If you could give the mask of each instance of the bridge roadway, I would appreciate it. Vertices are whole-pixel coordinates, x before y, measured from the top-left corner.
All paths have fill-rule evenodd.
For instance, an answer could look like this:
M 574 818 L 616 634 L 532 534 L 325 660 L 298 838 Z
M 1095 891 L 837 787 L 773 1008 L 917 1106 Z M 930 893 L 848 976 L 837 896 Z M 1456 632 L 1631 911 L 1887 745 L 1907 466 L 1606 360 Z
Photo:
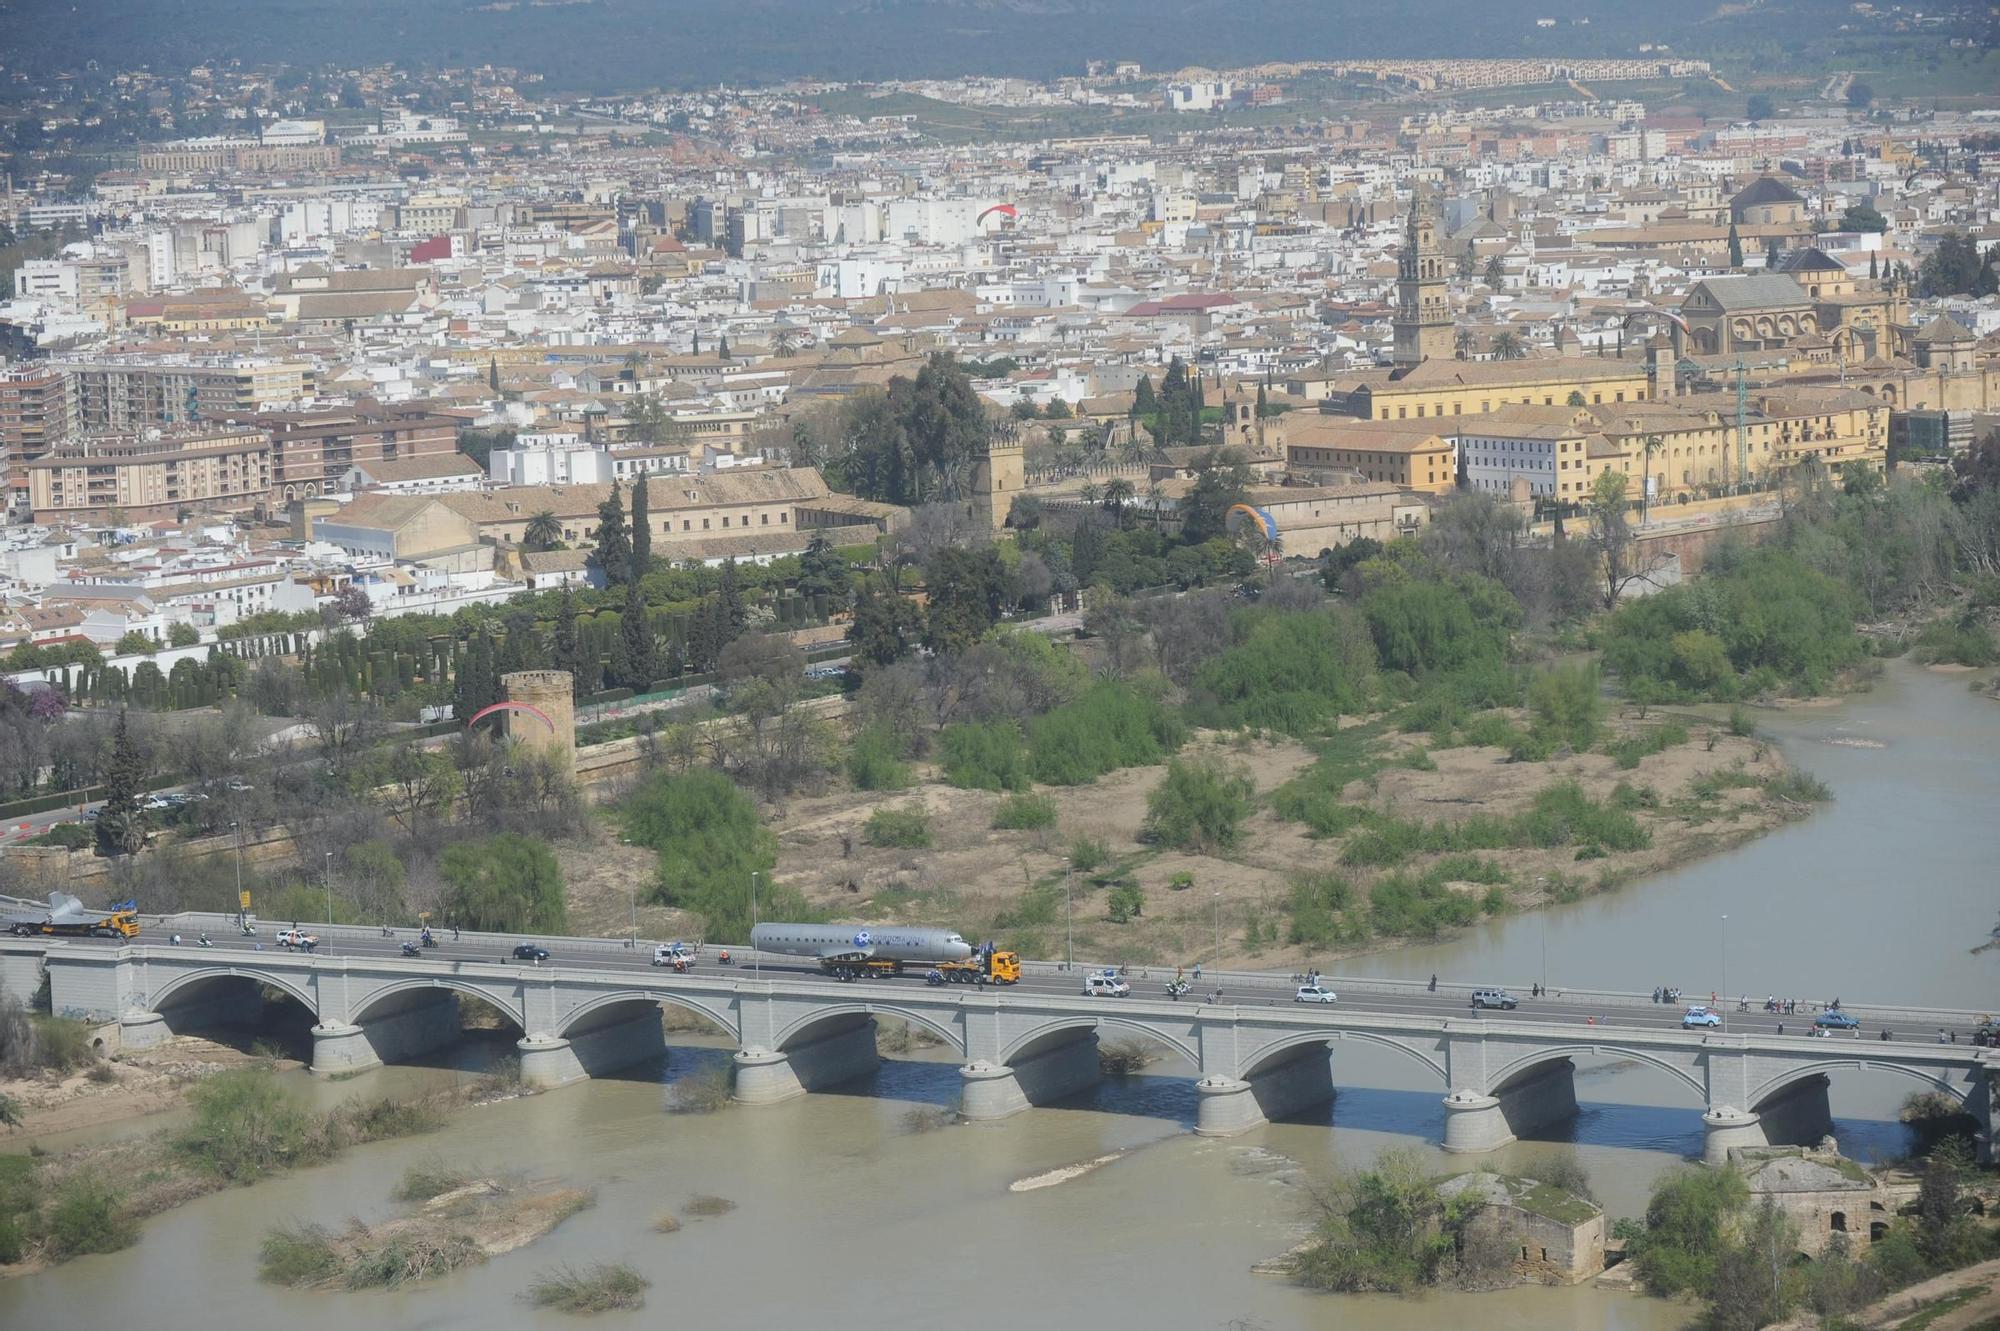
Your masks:
M 440 934 L 441 947 L 409 960 L 375 928 L 309 925 L 324 941 L 313 956 L 275 950 L 269 921 L 256 941 L 239 935 L 230 917 L 185 915 L 148 923 L 144 941 L 0 939 L 0 983 L 15 993 L 34 990 L 46 970 L 55 1011 L 116 1024 L 117 1039 L 140 1048 L 179 1030 L 257 1019 L 265 988 L 289 994 L 313 1017 L 314 1070 L 338 1073 L 414 1056 L 459 1038 L 458 996 L 482 999 L 517 1027 L 524 1080 L 555 1087 L 659 1055 L 662 1005 L 699 1013 L 737 1041 L 735 1096 L 745 1103 L 768 1103 L 863 1076 L 875 1067 L 874 1016 L 890 1016 L 930 1031 L 963 1058 L 962 1114 L 974 1121 L 999 1118 L 1082 1091 L 1096 1078 L 1098 1034 L 1156 1041 L 1198 1069 L 1197 1132 L 1226 1136 L 1331 1099 L 1342 1045 L 1388 1047 L 1427 1068 L 1446 1090 L 1445 1149 L 1477 1153 L 1547 1130 L 1574 1114 L 1573 1058 L 1598 1056 L 1639 1061 L 1669 1074 L 1703 1110 L 1707 1159 L 1721 1161 L 1731 1146 L 1818 1140 L 1831 1126 L 1828 1074 L 1856 1067 L 1894 1071 L 1961 1101 L 1980 1126 L 1980 1152 L 1987 1153 L 1992 1110 L 1988 1079 L 2000 1053 L 1964 1043 L 1978 1013 L 1842 1004 L 1865 1022 L 1861 1037 L 1810 1038 L 1807 1005 L 1791 1018 L 1728 1007 L 1726 1030 L 1682 1031 L 1679 1006 L 1654 1005 L 1645 994 L 1561 991 L 1508 1012 L 1469 1010 L 1470 983 L 1325 977 L 1341 996 L 1336 1006 L 1294 1004 L 1291 976 L 1256 973 L 1205 974 L 1196 991 L 1176 1003 L 1163 992 L 1171 970 L 1133 968 L 1130 999 L 1085 998 L 1083 971 L 1033 962 L 1019 987 L 927 986 L 919 976 L 839 983 L 788 957 L 715 965 L 712 945 L 690 975 L 650 965 L 651 945 L 599 939 L 535 939 L 553 953 L 541 966 L 510 959 L 517 936 Z M 189 941 L 205 930 L 216 947 L 162 946 L 175 929 Z M 1937 1043 L 1938 1030 L 1959 1031 L 1961 1044 Z

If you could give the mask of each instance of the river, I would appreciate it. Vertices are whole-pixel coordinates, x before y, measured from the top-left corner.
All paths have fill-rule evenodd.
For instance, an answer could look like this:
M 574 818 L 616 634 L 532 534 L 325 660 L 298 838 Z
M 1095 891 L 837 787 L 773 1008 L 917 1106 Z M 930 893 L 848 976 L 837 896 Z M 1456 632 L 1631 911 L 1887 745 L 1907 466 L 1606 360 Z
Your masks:
M 670 1117 L 659 1085 L 726 1055 L 711 1042 L 680 1036 L 663 1069 L 465 1111 L 440 1135 L 361 1148 L 336 1164 L 201 1200 L 148 1224 L 138 1247 L 0 1285 L 0 1326 L 344 1329 L 359 1319 L 394 1328 L 528 1328 L 569 1324 L 518 1300 L 538 1270 L 559 1263 L 625 1260 L 653 1280 L 645 1315 L 730 1331 L 792 1322 L 821 1330 L 1047 1322 L 1182 1329 L 1350 1326 L 1412 1331 L 1465 1321 L 1498 1331 L 1556 1328 L 1663 1329 L 1684 1324 L 1684 1307 L 1592 1287 L 1398 1299 L 1313 1297 L 1247 1269 L 1295 1240 L 1307 1205 L 1298 1177 L 1440 1138 L 1440 1088 L 1385 1051 L 1341 1052 L 1340 1097 L 1318 1122 L 1277 1124 L 1227 1142 L 1194 1138 L 1191 1069 L 1160 1063 L 1145 1076 L 1106 1083 L 1088 1104 L 1036 1110 L 1000 1124 L 911 1132 L 911 1108 L 951 1102 L 959 1084 L 950 1060 L 916 1055 L 887 1062 L 872 1084 L 761 1109 Z M 1966 1006 L 1987 1004 L 2000 958 L 1968 954 L 1993 920 L 2000 784 L 2000 706 L 1967 693 L 1964 680 L 1893 663 L 1874 690 L 1834 706 L 1759 714 L 1760 725 L 1794 762 L 1830 783 L 1837 802 L 1814 817 L 1729 853 L 1551 913 L 1500 920 L 1446 944 L 1344 962 L 1348 974 L 1484 976 L 1523 985 L 1546 971 L 1555 985 L 1719 989 Z M 388 1192 L 408 1164 L 434 1160 L 595 1186 L 599 1203 L 533 1247 L 423 1289 L 352 1295 L 296 1294 L 256 1282 L 256 1246 L 270 1227 L 302 1219 L 333 1226 L 394 1213 Z M 1642 1068 L 1580 1065 L 1574 1146 L 1612 1214 L 1636 1212 L 1657 1173 L 1700 1149 L 1699 1107 L 1663 1074 Z M 1912 1084 L 1885 1074 L 1839 1074 L 1831 1089 L 1842 1145 L 1866 1157 L 1899 1148 L 1894 1108 Z M 463 1069 L 392 1068 L 332 1086 L 299 1077 L 301 1095 L 381 1094 L 464 1076 Z M 735 1211 L 660 1236 L 651 1222 L 705 1192 L 737 1202 Z M 1120 1151 L 1108 1166 L 1054 1186 L 1014 1193 L 1010 1183 Z M 1486 1159 L 1518 1173 L 1558 1146 L 1524 1142 Z

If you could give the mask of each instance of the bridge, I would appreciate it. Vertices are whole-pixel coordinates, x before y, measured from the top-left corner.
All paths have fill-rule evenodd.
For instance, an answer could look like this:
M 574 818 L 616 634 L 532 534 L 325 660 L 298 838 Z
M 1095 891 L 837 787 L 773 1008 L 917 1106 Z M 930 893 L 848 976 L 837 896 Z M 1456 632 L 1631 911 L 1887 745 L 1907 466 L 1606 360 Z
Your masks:
M 417 1057 L 460 1039 L 459 998 L 483 1001 L 515 1027 L 523 1082 L 549 1090 L 662 1055 L 664 1007 L 701 1016 L 734 1039 L 734 1099 L 746 1104 L 770 1104 L 865 1077 L 876 1068 L 875 1018 L 888 1016 L 929 1032 L 961 1058 L 961 1114 L 969 1121 L 996 1120 L 1085 1091 L 1099 1076 L 1099 1037 L 1135 1038 L 1173 1051 L 1197 1069 L 1197 1133 L 1230 1136 L 1332 1100 L 1343 1051 L 1385 1048 L 1423 1068 L 1444 1090 L 1444 1150 L 1481 1153 L 1557 1126 L 1576 1112 L 1575 1059 L 1623 1059 L 1664 1072 L 1702 1112 L 1706 1160 L 1720 1163 L 1731 1147 L 1814 1142 L 1830 1130 L 1829 1077 L 1854 1068 L 1893 1072 L 1959 1101 L 1978 1124 L 1981 1158 L 1990 1152 L 1996 1049 L 1933 1041 L 1938 1028 L 1968 1029 L 1973 1014 L 1861 1007 L 1870 1038 L 1802 1036 L 1810 1016 L 1793 1017 L 1789 1034 L 1766 1014 L 1731 1014 L 1727 1031 L 1680 1030 L 1678 1009 L 1650 1005 L 1644 995 L 1571 994 L 1509 1012 L 1471 1011 L 1461 985 L 1436 994 L 1396 981 L 1341 980 L 1338 1006 L 1292 1004 L 1285 976 L 1230 975 L 1225 1001 L 1167 1000 L 1156 978 L 1128 999 L 1084 998 L 1078 974 L 1037 964 L 1019 987 L 928 986 L 916 979 L 836 982 L 806 968 L 707 967 L 686 976 L 649 966 L 650 951 L 610 940 L 543 940 L 555 955 L 543 965 L 508 960 L 512 938 L 472 934 L 412 960 L 373 930 L 318 928 L 327 945 L 317 955 L 255 949 L 220 916 L 168 927 L 229 940 L 213 948 L 108 942 L 0 939 L 0 985 L 16 995 L 35 992 L 46 975 L 53 1011 L 111 1025 L 125 1048 L 145 1048 L 180 1032 L 255 1019 L 267 990 L 284 994 L 311 1015 L 312 1070 L 333 1075 Z M 1877 1023 L 1906 1024 L 1915 1038 L 1879 1040 Z

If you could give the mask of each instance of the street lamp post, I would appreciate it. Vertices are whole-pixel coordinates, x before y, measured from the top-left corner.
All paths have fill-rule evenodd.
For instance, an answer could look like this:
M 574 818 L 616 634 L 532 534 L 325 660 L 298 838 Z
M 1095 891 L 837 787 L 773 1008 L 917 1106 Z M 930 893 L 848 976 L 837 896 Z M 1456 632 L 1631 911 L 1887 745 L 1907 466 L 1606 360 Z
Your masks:
M 235 869 L 236 885 L 239 904 L 239 926 L 247 925 L 247 916 L 243 905 L 241 865 L 241 838 L 238 822 L 231 821 L 230 827 L 235 843 Z
M 757 881 L 761 871 L 751 870 L 749 877 L 750 899 L 752 922 L 752 933 L 751 948 L 754 974 L 761 975 L 761 961 L 754 940 L 754 931 L 757 925 Z
M 1729 918 L 1728 914 L 1722 914 L 1720 937 L 1721 944 L 1720 971 L 1722 991 L 1720 995 L 1721 1001 L 1719 1005 L 1723 1012 L 1723 1018 L 1726 1024 L 1727 1002 L 1727 923 Z
M 330 851 L 324 853 L 323 870 L 323 892 L 327 922 L 330 926 L 333 922 L 330 892 L 330 872 L 333 855 Z
M 1213 965 L 1219 973 L 1220 967 L 1221 948 L 1220 913 L 1220 894 L 1218 890 L 1212 894 L 1214 920 L 1215 948 Z
M 1066 860 L 1064 881 L 1065 891 L 1066 952 L 1065 971 L 1073 971 L 1074 955 L 1072 896 L 1074 862 Z

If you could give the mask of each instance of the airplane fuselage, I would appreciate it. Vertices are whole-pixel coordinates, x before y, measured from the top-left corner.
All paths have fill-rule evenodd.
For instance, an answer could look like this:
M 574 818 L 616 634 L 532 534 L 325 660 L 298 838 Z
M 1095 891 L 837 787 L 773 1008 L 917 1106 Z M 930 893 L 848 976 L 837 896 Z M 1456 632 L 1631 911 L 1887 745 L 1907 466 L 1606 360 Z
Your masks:
M 751 944 L 760 951 L 819 959 L 850 956 L 875 960 L 931 964 L 968 961 L 974 950 L 956 931 L 940 928 L 872 927 L 826 924 L 765 923 L 752 929 Z

